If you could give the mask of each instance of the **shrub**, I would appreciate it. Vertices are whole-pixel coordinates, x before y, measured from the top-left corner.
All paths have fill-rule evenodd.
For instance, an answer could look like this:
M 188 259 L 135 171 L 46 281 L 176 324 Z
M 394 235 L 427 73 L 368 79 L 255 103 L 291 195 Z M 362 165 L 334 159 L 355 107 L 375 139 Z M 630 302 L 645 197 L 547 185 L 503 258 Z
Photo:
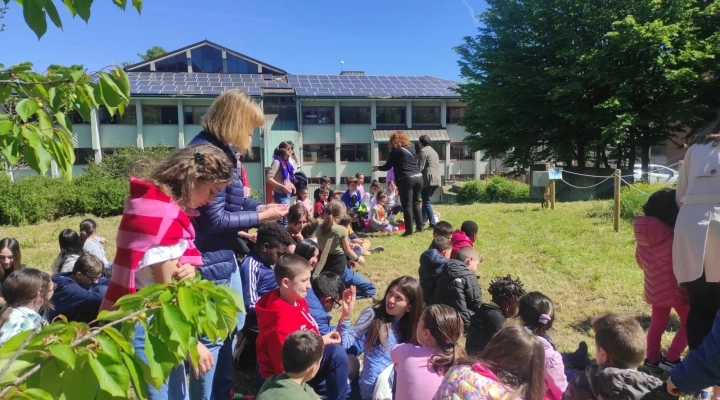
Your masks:
M 97 175 L 105 177 L 127 179 L 130 173 L 131 166 L 137 161 L 143 159 L 154 161 L 158 161 L 166 157 L 172 153 L 174 149 L 164 146 L 142 149 L 133 147 L 123 148 L 119 148 L 113 153 L 103 157 L 103 161 L 99 163 L 91 161 L 85 169 L 87 175 Z
M 529 185 L 513 180 L 502 177 L 494 177 L 487 181 L 472 181 L 465 184 L 458 192 L 458 201 L 462 203 L 472 203 L 479 202 L 484 203 L 503 202 L 507 203 L 514 202 L 521 202 L 529 200 Z
M 638 183 L 633 185 L 633 187 L 625 186 L 621 187 L 620 201 L 620 218 L 629 222 L 633 222 L 636 216 L 643 215 L 642 207 L 647 201 L 649 195 L 659 190 L 671 186 L 659 184 Z M 614 219 L 613 206 L 613 200 L 603 202 L 597 202 L 588 213 L 588 217 L 597 217 L 610 220 Z

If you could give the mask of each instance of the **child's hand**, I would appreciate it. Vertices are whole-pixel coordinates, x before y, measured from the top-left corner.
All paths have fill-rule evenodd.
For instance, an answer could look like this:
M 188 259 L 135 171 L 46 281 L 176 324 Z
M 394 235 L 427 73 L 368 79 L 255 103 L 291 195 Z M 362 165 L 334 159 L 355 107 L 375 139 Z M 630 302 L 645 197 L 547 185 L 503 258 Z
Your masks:
M 177 280 L 188 279 L 194 279 L 196 272 L 196 267 L 190 264 L 182 264 L 178 262 L 177 265 L 177 270 L 173 274 L 173 278 Z
M 197 345 L 197 349 L 200 355 L 197 366 L 192 365 L 194 373 L 196 378 L 198 378 L 202 375 L 206 374 L 213 366 L 215 362 L 212 354 L 203 344 L 198 342 Z
M 341 342 L 341 337 L 339 333 L 335 330 L 334 330 L 323 336 L 322 337 L 324 345 L 335 344 L 340 344 Z
M 99 242 L 103 245 L 107 244 L 107 239 L 103 238 L 99 238 Z
M 299 242 L 303 240 L 304 240 L 304 238 L 301 233 L 294 233 L 296 234 L 291 234 L 291 236 L 295 241 Z
M 683 393 L 673 384 L 670 378 L 666 381 L 666 387 L 667 391 L 670 395 L 675 396 L 677 397 L 682 396 Z
M 342 307 L 341 320 L 349 319 L 353 311 L 356 299 L 356 286 L 352 285 L 351 284 L 350 288 L 344 290 L 342 296 Z
M 364 265 L 365 264 L 365 260 L 363 256 L 361 256 L 355 261 L 358 263 L 362 265 Z
M 264 210 L 259 212 L 259 219 L 261 222 L 274 221 L 281 219 L 288 213 L 288 209 L 287 205 L 279 204 L 272 204 L 267 206 Z

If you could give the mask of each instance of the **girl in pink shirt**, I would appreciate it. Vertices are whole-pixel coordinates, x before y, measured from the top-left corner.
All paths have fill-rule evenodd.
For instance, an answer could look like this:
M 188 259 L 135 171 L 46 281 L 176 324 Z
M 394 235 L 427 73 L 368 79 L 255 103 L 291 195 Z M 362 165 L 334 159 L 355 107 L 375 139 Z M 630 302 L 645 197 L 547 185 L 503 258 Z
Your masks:
M 464 349 L 458 343 L 463 333 L 463 321 L 458 312 L 452 308 L 444 305 L 431 305 L 424 310 L 416 329 L 417 340 L 422 346 L 416 346 L 409 343 L 396 345 L 391 351 L 391 359 L 395 366 L 397 390 L 395 394 L 394 400 L 431 400 L 442 382 L 444 374 L 454 364 L 456 360 L 465 356 Z

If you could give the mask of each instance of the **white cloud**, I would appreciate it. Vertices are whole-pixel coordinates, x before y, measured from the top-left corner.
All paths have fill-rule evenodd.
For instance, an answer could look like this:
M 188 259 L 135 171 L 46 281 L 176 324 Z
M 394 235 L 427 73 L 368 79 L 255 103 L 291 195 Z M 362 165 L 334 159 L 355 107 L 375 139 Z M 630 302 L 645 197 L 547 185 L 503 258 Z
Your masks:
M 477 15 L 473 8 L 469 3 L 467 0 L 461 0 L 463 4 L 467 7 L 469 14 L 472 19 L 473 23 L 476 27 L 479 27 L 479 23 L 477 17 Z

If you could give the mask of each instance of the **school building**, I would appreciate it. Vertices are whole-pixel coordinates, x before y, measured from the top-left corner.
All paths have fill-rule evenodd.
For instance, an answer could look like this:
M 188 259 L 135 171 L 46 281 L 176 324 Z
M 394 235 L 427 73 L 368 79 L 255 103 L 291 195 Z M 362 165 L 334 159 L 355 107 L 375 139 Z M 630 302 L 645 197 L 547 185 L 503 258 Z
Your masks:
M 464 114 L 465 108 L 456 92 L 457 82 L 425 76 L 370 76 L 358 71 L 344 71 L 337 75 L 294 74 L 208 41 L 202 41 L 126 68 L 131 86 L 131 102 L 122 116 L 111 117 L 103 108 L 93 111 L 90 123 L 72 121 L 76 144 L 76 174 L 90 158 L 99 161 L 117 148 L 135 146 L 143 148 L 156 146 L 183 147 L 201 130 L 200 120 L 215 97 L 229 88 L 239 88 L 255 98 L 264 110 L 266 123 L 255 133 L 252 146 L 254 157 L 245 163 L 252 189 L 262 190 L 264 183 L 264 169 L 269 167 L 274 149 L 282 141 L 293 140 L 301 169 L 314 185 L 322 175 L 328 175 L 339 188 L 344 186 L 344 177 L 360 172 L 366 175 L 367 184 L 373 179 L 384 180 L 385 172 L 370 173 L 371 167 L 384 162 L 389 152 L 388 137 L 394 130 L 404 130 L 415 142 L 424 133 L 434 139 L 433 146 L 440 156 L 445 180 L 478 179 L 491 168 L 496 169 L 497 162 L 481 161 L 482 152 L 472 152 L 464 140 L 468 133 L 457 124 Z

